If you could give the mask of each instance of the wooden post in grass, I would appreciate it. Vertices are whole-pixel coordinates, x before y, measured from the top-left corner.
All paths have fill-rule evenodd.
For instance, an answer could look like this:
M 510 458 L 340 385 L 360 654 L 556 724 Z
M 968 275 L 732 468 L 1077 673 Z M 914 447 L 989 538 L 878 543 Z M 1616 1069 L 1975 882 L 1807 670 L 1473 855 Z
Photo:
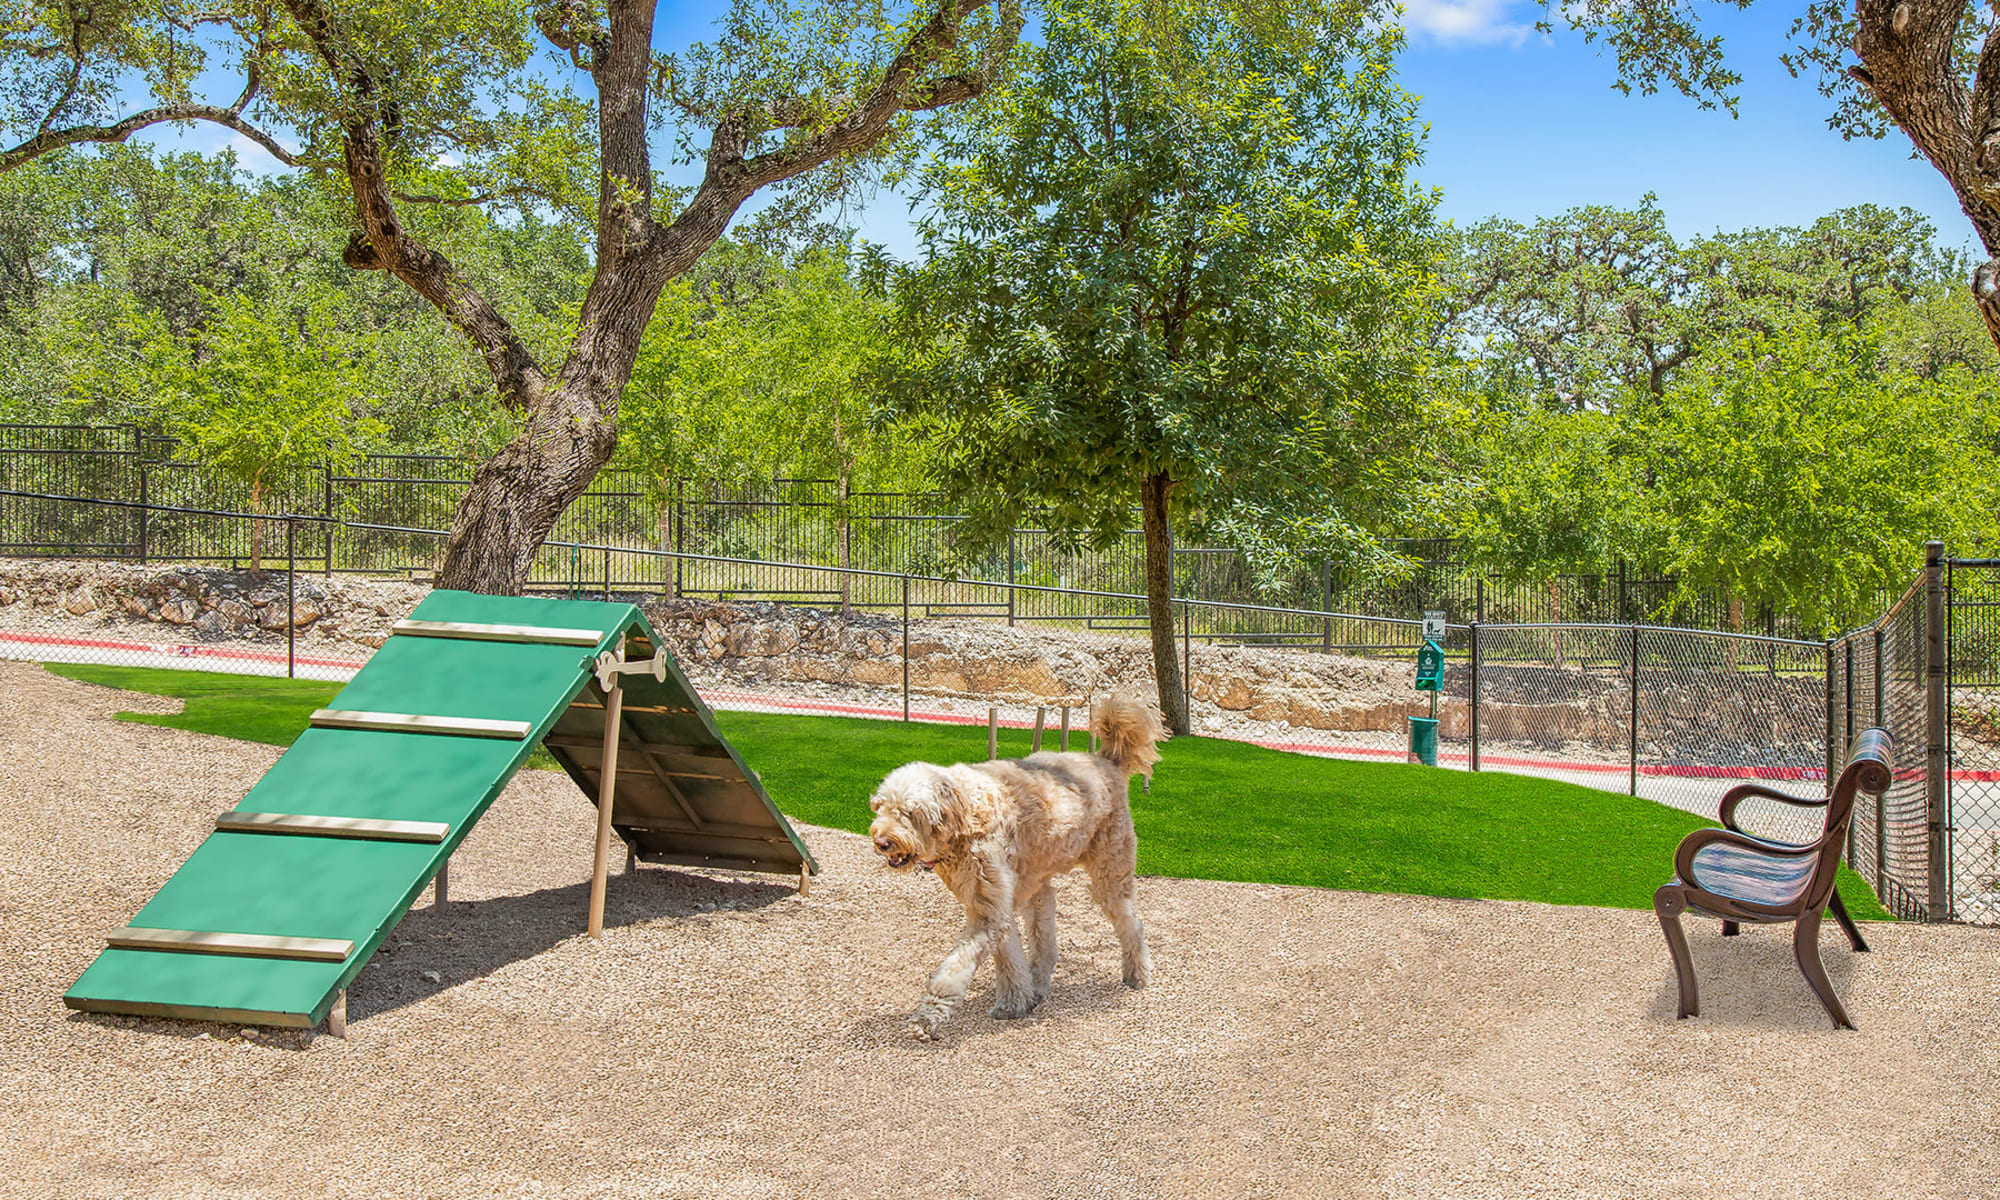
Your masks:
M 997 761 L 997 708 L 989 707 L 988 714 L 988 761 Z
M 1039 752 L 1042 748 L 1043 737 L 1045 724 L 1046 710 L 1044 706 L 1038 705 L 1036 713 L 1031 752 Z
M 617 676 L 612 675 L 605 691 L 605 724 L 601 755 L 597 829 L 589 903 L 588 936 L 601 939 L 607 885 L 608 861 L 612 824 L 622 706 L 622 689 Z M 611 652 L 622 660 L 622 647 Z
M 1067 752 L 1069 748 L 1069 739 L 1071 724 L 1071 714 L 1069 705 L 1063 705 L 1061 709 L 1059 743 L 1060 751 Z

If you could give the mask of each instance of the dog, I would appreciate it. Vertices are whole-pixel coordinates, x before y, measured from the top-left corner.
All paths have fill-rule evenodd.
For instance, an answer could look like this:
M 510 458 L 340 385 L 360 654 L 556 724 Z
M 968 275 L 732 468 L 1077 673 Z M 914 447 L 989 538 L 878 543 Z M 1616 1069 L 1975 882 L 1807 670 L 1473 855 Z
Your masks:
M 967 922 L 959 941 L 930 978 L 925 995 L 909 1021 L 916 1039 L 932 1041 L 966 994 L 979 963 L 991 954 L 998 964 L 994 1018 L 1017 1019 L 1030 1014 L 1048 995 L 1057 956 L 1054 879 L 1081 865 L 1088 873 L 1092 898 L 1112 923 L 1120 942 L 1124 984 L 1134 989 L 1146 987 L 1151 970 L 1143 923 L 1134 908 L 1136 839 L 1128 802 L 1130 778 L 1142 774 L 1150 781 L 1163 734 L 1158 718 L 1143 702 L 1122 693 L 1100 703 L 1091 721 L 1101 748 L 1092 752 L 1039 752 L 1020 759 L 948 766 L 912 762 L 891 772 L 871 797 L 873 849 L 895 870 L 932 869 L 965 908 Z M 1025 953 L 1016 914 L 1026 918 Z

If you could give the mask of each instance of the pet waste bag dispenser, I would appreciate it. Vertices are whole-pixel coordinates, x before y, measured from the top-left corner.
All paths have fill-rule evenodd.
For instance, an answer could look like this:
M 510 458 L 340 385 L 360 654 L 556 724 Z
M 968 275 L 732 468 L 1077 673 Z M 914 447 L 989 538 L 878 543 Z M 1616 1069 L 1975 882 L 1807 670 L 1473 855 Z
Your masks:
M 1410 761 L 1436 767 L 1438 738 L 1437 696 L 1441 686 L 1444 656 L 1432 634 L 1431 621 L 1427 618 L 1425 625 L 1426 638 L 1419 650 L 1415 683 L 1416 690 L 1430 692 L 1430 715 L 1426 717 L 1408 717 Z

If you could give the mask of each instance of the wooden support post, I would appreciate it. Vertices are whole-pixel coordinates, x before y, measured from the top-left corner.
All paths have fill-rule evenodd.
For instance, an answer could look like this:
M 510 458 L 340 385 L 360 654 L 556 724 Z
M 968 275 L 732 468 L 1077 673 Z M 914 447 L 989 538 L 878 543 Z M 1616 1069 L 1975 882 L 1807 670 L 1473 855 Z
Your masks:
M 1031 752 L 1039 752 L 1042 748 L 1046 714 L 1045 706 L 1038 705 L 1033 733 L 1032 748 Z
M 1071 713 L 1069 705 L 1063 705 L 1061 709 L 1059 743 L 1060 751 L 1067 752 L 1069 748 L 1069 737 L 1071 725 Z
M 448 857 L 440 867 L 434 879 L 434 906 L 442 910 L 448 900 L 449 860 Z
M 333 1005 L 327 1016 L 327 1031 L 330 1036 L 345 1039 L 347 1031 L 346 1011 L 347 1007 L 347 990 L 343 988 L 337 992 Z
M 600 939 L 602 934 L 617 770 L 617 759 L 622 711 L 622 686 L 614 675 L 605 700 L 605 723 L 600 765 L 600 780 L 596 837 L 588 915 L 588 936 Z
M 997 708 L 989 707 L 988 716 L 988 761 L 997 760 Z
M 625 873 L 634 873 L 638 868 L 638 861 L 636 853 L 636 848 L 628 845 L 625 866 Z
M 810 885 L 811 869 L 808 864 L 802 863 L 800 869 L 798 893 L 801 897 L 809 895 Z

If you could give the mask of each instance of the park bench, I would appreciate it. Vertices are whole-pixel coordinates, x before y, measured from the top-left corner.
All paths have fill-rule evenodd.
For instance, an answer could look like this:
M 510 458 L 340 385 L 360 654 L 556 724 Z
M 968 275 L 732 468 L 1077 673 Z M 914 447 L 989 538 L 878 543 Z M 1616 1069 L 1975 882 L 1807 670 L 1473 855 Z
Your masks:
M 1857 792 L 1879 795 L 1892 781 L 1893 738 L 1879 726 L 1857 736 L 1843 769 L 1824 799 L 1802 799 L 1756 783 L 1738 784 L 1724 794 L 1718 817 L 1723 827 L 1699 830 L 1685 838 L 1676 850 L 1675 877 L 1655 893 L 1655 906 L 1677 973 L 1680 1018 L 1698 1013 L 1697 983 L 1679 915 L 1690 907 L 1723 918 L 1723 935 L 1735 936 L 1742 922 L 1765 924 L 1793 923 L 1795 961 L 1838 1028 L 1854 1029 L 1829 981 L 1817 951 L 1821 915 L 1830 908 L 1856 952 L 1869 949 L 1834 887 Z M 1743 831 L 1735 820 L 1737 805 L 1753 796 L 1826 811 L 1819 838 L 1802 845 L 1760 838 Z

